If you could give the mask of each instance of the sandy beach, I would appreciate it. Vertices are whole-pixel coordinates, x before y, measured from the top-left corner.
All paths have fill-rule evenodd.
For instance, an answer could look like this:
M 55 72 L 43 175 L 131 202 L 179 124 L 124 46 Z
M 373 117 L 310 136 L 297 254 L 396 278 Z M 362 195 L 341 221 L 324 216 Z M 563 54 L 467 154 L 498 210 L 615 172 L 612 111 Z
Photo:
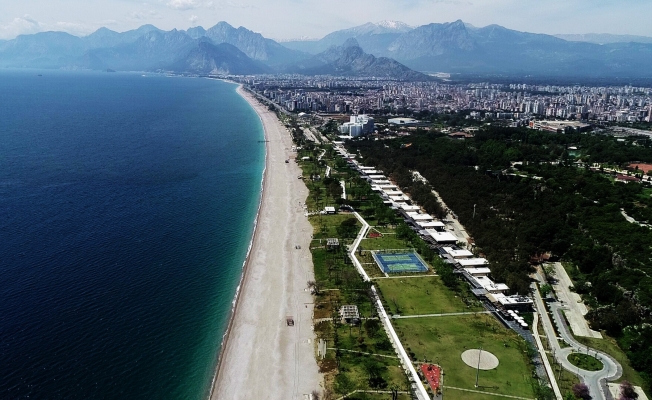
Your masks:
M 302 206 L 309 192 L 302 180 L 296 178 L 302 173 L 293 158 L 291 137 L 272 112 L 260 104 L 240 87 L 238 91 L 255 109 L 263 123 L 267 144 L 266 168 L 261 205 L 257 225 L 234 313 L 222 351 L 220 362 L 210 399 L 307 399 L 313 390 L 321 390 L 321 380 L 314 354 L 314 335 L 312 329 L 313 298 L 307 289 L 307 282 L 313 279 L 313 268 L 309 247 L 312 230 Z M 293 316 L 296 325 L 289 327 L 286 323 L 286 316 Z M 284 162 L 292 157 L 290 163 Z

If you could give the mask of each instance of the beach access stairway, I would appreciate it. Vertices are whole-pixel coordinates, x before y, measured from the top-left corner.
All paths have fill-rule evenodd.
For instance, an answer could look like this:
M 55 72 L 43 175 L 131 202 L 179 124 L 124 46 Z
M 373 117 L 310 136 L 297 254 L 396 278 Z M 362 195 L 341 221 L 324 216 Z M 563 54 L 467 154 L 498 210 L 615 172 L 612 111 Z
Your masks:
M 378 315 L 389 338 L 406 372 L 411 379 L 414 392 L 419 400 L 431 400 L 419 376 L 393 327 L 390 318 L 386 312 L 374 285 L 371 288 Z M 356 211 L 354 215 L 362 225 L 361 229 L 353 244 L 349 249 L 348 255 L 365 282 L 371 282 L 370 278 L 355 255 L 355 253 L 361 242 L 368 233 L 370 226 Z

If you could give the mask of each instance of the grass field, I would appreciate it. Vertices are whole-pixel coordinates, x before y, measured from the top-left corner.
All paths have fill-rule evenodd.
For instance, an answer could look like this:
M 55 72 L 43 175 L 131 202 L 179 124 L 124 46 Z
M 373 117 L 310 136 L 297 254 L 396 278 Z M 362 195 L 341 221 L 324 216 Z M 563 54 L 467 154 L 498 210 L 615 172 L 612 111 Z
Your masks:
M 361 245 L 364 250 L 370 250 L 393 249 L 403 249 L 407 246 L 405 241 L 396 237 L 396 235 L 391 235 L 387 234 L 383 236 L 376 238 L 366 238 L 362 240 Z
M 480 311 L 484 310 L 476 301 L 469 296 L 468 307 L 460 295 L 444 285 L 438 276 L 425 276 L 421 278 L 380 279 L 373 281 L 380 290 L 387 306 L 387 311 L 392 314 L 411 315 L 458 312 Z
M 488 393 L 503 394 L 530 398 L 534 398 L 531 382 L 531 369 L 523 340 L 514 333 L 501 325 L 492 317 L 484 314 L 472 315 L 402 320 L 393 321 L 407 350 L 420 360 L 426 359 L 440 364 L 444 371 L 444 386 L 449 386 L 474 390 L 476 371 L 461 360 L 461 353 L 468 349 L 481 347 L 495 355 L 501 364 L 494 370 L 480 372 L 479 389 Z M 451 392 L 452 398 L 468 398 L 464 392 L 457 392 L 457 397 Z M 476 397 L 477 398 L 489 398 L 492 396 Z
M 600 371 L 603 367 L 603 363 L 597 359 L 591 356 L 585 354 L 579 353 L 573 353 L 568 356 L 569 362 L 574 365 L 582 369 L 589 371 Z

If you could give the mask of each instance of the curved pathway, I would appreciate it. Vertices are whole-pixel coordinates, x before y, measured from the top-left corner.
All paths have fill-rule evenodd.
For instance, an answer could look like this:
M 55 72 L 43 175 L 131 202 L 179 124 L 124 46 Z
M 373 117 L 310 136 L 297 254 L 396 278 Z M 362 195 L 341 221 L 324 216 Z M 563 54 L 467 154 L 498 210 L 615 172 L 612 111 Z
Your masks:
M 536 305 L 540 315 L 545 333 L 548 338 L 554 356 L 561 365 L 567 370 L 579 376 L 588 387 L 593 398 L 598 398 L 606 400 L 614 400 L 607 387 L 606 382 L 615 380 L 622 376 L 622 367 L 614 358 L 609 355 L 586 346 L 576 341 L 560 311 L 564 308 L 555 302 L 551 304 L 551 313 L 558 332 L 561 338 L 571 347 L 561 348 L 557 340 L 556 333 L 545 307 L 544 303 L 537 288 L 534 286 L 534 294 Z M 570 363 L 567 358 L 572 352 L 589 353 L 599 359 L 603 364 L 602 370 L 598 371 L 590 371 L 582 370 Z

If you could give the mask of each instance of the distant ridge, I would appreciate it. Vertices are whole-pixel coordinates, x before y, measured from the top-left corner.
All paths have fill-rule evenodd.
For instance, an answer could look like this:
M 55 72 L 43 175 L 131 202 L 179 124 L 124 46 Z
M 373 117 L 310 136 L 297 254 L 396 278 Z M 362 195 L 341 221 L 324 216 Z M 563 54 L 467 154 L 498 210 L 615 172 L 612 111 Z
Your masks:
M 282 45 L 315 54 L 322 52 L 336 39 L 340 43 L 351 37 L 356 39 L 363 50 L 377 57 L 389 57 L 414 70 L 429 72 L 444 72 L 479 75 L 488 74 L 553 77 L 624 77 L 639 78 L 652 77 L 652 71 L 648 68 L 652 63 L 652 38 L 611 35 L 597 35 L 591 34 L 561 38 L 550 35 L 521 32 L 494 25 L 479 28 L 460 20 L 452 22 L 428 24 L 413 28 L 409 27 L 388 33 L 374 31 L 379 24 L 366 24 L 356 27 L 331 33 L 318 41 L 306 42 L 287 42 Z M 590 43 L 596 41 L 605 44 Z
M 31 35 L 22 35 L 12 40 L 0 41 L 0 68 L 75 68 L 105 70 L 165 70 L 171 66 L 197 65 L 198 60 L 187 65 L 179 60 L 206 41 L 215 46 L 224 43 L 232 45 L 249 58 L 264 65 L 270 73 L 286 71 L 330 71 L 356 76 L 388 76 L 414 79 L 413 71 L 477 75 L 544 77 L 569 77 L 635 79 L 652 77 L 652 37 L 589 34 L 563 37 L 575 40 L 566 40 L 556 36 L 515 31 L 498 25 L 476 27 L 459 20 L 447 23 L 434 23 L 415 27 L 396 21 L 381 21 L 334 32 L 317 41 L 299 41 L 279 43 L 243 27 L 236 28 L 223 21 L 208 29 L 193 27 L 186 30 L 163 31 L 151 25 L 144 25 L 137 29 L 119 33 L 103 27 L 86 37 L 78 37 L 62 32 L 44 32 Z M 360 50 L 350 50 L 337 62 L 324 60 L 325 53 L 349 40 L 354 38 Z M 240 55 L 232 52 L 221 52 L 219 65 L 245 66 Z M 598 41 L 603 44 L 576 40 Z M 201 51 L 209 51 L 205 44 Z M 231 61 L 223 57 L 235 56 Z
M 289 68 L 289 72 L 300 73 L 310 75 L 368 76 L 390 78 L 404 80 L 429 80 L 429 77 L 419 72 L 414 71 L 392 59 L 384 57 L 376 57 L 363 51 L 356 39 L 350 38 L 341 46 L 333 46 L 327 50 Z
M 199 42 L 197 46 L 192 48 L 189 52 L 174 63 L 166 68 L 168 70 L 199 74 L 239 75 L 268 73 L 273 70 L 259 61 L 253 60 L 234 46 L 227 43 L 223 43 L 216 45 L 207 40 Z
M 627 35 L 600 34 L 594 33 L 589 33 L 587 34 L 556 34 L 554 36 L 567 41 L 586 42 L 598 44 L 623 43 L 635 42 L 636 43 L 652 43 L 652 37 L 645 36 Z
M 355 38 L 367 52 L 374 54 L 380 49 L 386 46 L 403 33 L 408 32 L 414 28 L 400 21 L 382 21 L 377 23 L 366 23 L 362 25 L 346 29 L 333 32 L 318 40 L 306 41 L 289 41 L 281 43 L 286 47 L 310 53 L 315 54 L 325 51 L 332 46 L 340 45 L 350 38 Z

